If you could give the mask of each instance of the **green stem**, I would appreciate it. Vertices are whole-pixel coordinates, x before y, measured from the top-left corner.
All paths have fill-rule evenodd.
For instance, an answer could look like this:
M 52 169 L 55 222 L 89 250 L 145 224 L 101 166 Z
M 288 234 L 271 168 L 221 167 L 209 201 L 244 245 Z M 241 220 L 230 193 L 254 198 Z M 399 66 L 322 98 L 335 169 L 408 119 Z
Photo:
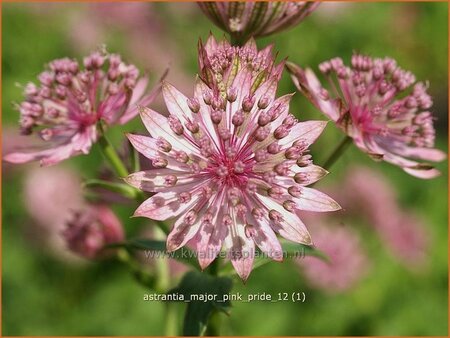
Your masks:
M 165 257 L 160 257 L 156 259 L 155 266 L 157 274 L 157 283 L 158 289 L 163 290 L 168 290 L 170 287 L 170 273 L 169 269 L 168 262 L 169 259 Z M 154 238 L 158 240 L 164 239 L 166 236 L 163 231 L 159 228 L 155 228 Z
M 112 145 L 106 137 L 103 131 L 103 127 L 99 124 L 100 135 L 98 143 L 99 143 L 100 147 L 105 158 L 109 163 L 119 177 L 124 177 L 128 176 L 128 170 Z
M 177 315 L 176 306 L 177 305 L 172 302 L 166 302 L 165 305 L 165 321 L 166 319 L 165 328 L 165 336 L 176 336 L 178 335 L 177 324 Z
M 140 165 L 139 156 L 136 150 L 132 145 L 131 142 L 128 142 L 129 149 L 130 155 L 130 161 L 131 167 L 133 172 L 137 172 L 140 171 Z
M 219 336 L 220 334 L 221 321 L 220 314 L 218 310 L 213 310 L 208 320 L 207 327 L 206 326 L 205 336 Z M 216 258 L 210 265 L 206 272 L 213 276 L 217 276 L 219 273 L 219 267 L 220 263 L 219 258 Z
M 221 315 L 218 310 L 214 310 L 211 314 L 209 319 L 208 321 L 208 325 L 206 329 L 205 336 L 220 336 L 221 318 L 222 320 Z
M 324 163 L 322 167 L 327 170 L 331 168 L 331 167 L 339 158 L 345 151 L 351 143 L 352 142 L 352 138 L 348 136 L 346 136 L 339 144 Z
M 118 183 L 106 181 L 99 179 L 89 179 L 83 183 L 83 188 L 100 188 L 108 190 L 113 192 L 118 193 L 128 198 L 137 200 L 141 198 L 142 192 L 131 186 L 122 183 Z

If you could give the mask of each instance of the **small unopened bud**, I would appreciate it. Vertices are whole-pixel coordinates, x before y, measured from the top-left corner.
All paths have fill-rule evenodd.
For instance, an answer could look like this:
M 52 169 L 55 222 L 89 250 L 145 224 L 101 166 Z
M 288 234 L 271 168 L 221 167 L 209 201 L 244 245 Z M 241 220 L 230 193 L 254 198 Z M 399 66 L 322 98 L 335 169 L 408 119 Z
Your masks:
M 252 97 L 247 97 L 249 96 L 245 97 L 242 104 L 242 108 L 244 112 L 250 112 L 252 109 L 255 103 L 255 99 L 252 95 Z
M 218 124 L 220 123 L 222 119 L 223 111 L 221 110 L 213 110 L 211 113 L 211 119 L 214 124 Z
M 152 160 L 152 163 L 153 167 L 158 168 L 163 168 L 167 167 L 168 163 L 169 162 L 165 159 L 161 158 L 156 158 Z
M 259 99 L 258 103 L 258 107 L 259 109 L 263 109 L 267 108 L 270 102 L 269 98 L 267 96 L 263 96 Z
M 231 103 L 235 102 L 237 98 L 237 91 L 234 87 L 230 87 L 227 93 L 227 100 Z
M 243 124 L 244 120 L 244 115 L 242 111 L 240 110 L 233 115 L 232 121 L 233 125 L 237 126 L 241 126 Z
M 194 113 L 198 113 L 200 109 L 200 104 L 196 98 L 188 98 L 187 100 L 187 104 L 190 110 Z

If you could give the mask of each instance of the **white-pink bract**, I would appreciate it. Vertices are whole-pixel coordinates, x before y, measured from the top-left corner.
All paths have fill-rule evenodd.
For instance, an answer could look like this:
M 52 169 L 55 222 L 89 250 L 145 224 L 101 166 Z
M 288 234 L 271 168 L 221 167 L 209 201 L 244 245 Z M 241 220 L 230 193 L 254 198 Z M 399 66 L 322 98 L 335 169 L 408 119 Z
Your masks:
M 229 33 L 235 39 L 242 42 L 246 41 L 251 37 L 257 37 L 266 36 L 293 27 L 302 21 L 319 6 L 320 2 L 305 1 L 218 1 L 216 2 L 198 2 L 198 5 L 211 21 L 224 31 Z
M 432 105 L 432 99 L 427 93 L 427 85 L 416 81 L 413 74 L 400 68 L 393 59 L 387 58 L 382 59 L 356 54 L 352 56 L 352 66 L 347 68 L 339 57 L 319 64 L 319 68 L 329 81 L 334 97 L 322 86 L 311 69 L 304 70 L 292 63 L 288 63 L 288 68 L 297 87 L 314 105 L 338 125 L 345 133 L 351 137 L 356 145 L 375 159 L 380 159 L 398 166 L 411 175 L 426 179 L 438 176 L 440 172 L 427 163 L 420 163 L 409 158 L 436 162 L 445 159 L 446 154 L 434 148 L 435 136 L 432 113 L 428 111 Z M 407 89 L 413 85 L 412 91 Z
M 49 63 L 48 69 L 39 75 L 40 87 L 32 83 L 27 84 L 24 91 L 25 101 L 19 104 L 21 132 L 26 135 L 37 132 L 45 145 L 39 149 L 28 149 L 24 152 L 14 152 L 6 155 L 4 159 L 9 162 L 16 163 L 23 163 L 35 160 L 40 160 L 41 165 L 52 165 L 68 158 L 82 153 L 87 154 L 98 137 L 97 124 L 101 119 L 108 125 L 126 123 L 138 114 L 137 103 L 144 106 L 149 105 L 159 91 L 159 86 L 149 93 L 145 94 L 148 83 L 148 77 L 139 77 L 139 70 L 133 65 L 124 63 L 118 55 L 95 52 L 84 58 L 84 69 L 81 69 L 77 61 L 66 58 L 54 60 Z
M 323 211 L 333 211 L 341 208 L 334 200 L 317 190 L 306 187 L 328 174 L 325 170 L 313 164 L 307 149 L 322 132 L 327 122 L 319 121 L 298 122 L 289 112 L 290 95 L 275 98 L 279 78 L 271 78 L 252 91 L 252 67 L 242 67 L 233 81 L 236 90 L 225 97 L 213 95 L 213 91 L 201 79 L 197 80 L 193 97 L 188 98 L 171 85 L 163 82 L 162 93 L 170 115 L 166 117 L 148 108 L 141 108 L 141 118 L 151 136 L 128 135 L 130 141 L 137 150 L 151 160 L 155 169 L 134 173 L 125 178 L 127 182 L 138 189 L 157 193 L 139 206 L 134 215 L 161 221 L 173 219 L 174 226 L 167 239 L 167 251 L 174 251 L 188 243 L 197 250 L 200 266 L 204 269 L 213 261 L 224 246 L 232 263 L 240 277 L 245 280 L 250 275 L 255 254 L 255 245 L 268 256 L 276 260 L 283 260 L 283 251 L 275 233 L 292 241 L 310 245 L 312 241 L 305 226 L 297 214 L 297 210 Z

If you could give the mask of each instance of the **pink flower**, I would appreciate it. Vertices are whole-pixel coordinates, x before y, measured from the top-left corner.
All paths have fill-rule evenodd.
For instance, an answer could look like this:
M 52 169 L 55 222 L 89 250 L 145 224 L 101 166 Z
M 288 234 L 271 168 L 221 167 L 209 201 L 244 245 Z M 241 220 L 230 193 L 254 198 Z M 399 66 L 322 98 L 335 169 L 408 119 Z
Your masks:
M 139 206 L 134 215 L 162 221 L 174 218 L 174 226 L 167 239 L 167 250 L 175 251 L 189 242 L 197 249 L 200 266 L 204 269 L 213 261 L 224 245 L 228 251 L 231 262 L 242 279 L 247 279 L 251 271 L 254 257 L 255 245 L 274 260 L 282 260 L 282 249 L 275 233 L 298 243 L 311 244 L 311 238 L 304 224 L 296 213 L 297 209 L 322 212 L 338 210 L 340 206 L 328 196 L 307 186 L 321 179 L 328 172 L 312 163 L 308 148 L 321 133 L 326 124 L 322 121 L 298 122 L 289 112 L 290 95 L 274 98 L 278 82 L 266 81 L 252 93 L 251 69 L 245 68 L 235 77 L 236 93 L 220 101 L 211 100 L 212 92 L 201 80 L 196 81 L 194 97 L 188 98 L 168 83 L 163 84 L 162 93 L 170 114 L 167 118 L 151 109 L 141 108 L 141 117 L 151 136 L 127 135 L 137 150 L 151 160 L 155 169 L 132 174 L 126 178 L 127 182 L 138 189 L 157 193 Z
M 97 205 L 74 212 L 71 220 L 67 222 L 67 226 L 62 233 L 69 249 L 74 252 L 86 258 L 91 259 L 103 257 L 105 253 L 104 249 L 105 245 L 122 241 L 124 237 L 122 225 L 111 209 L 102 205 Z
M 242 47 L 231 46 L 229 42 L 225 40 L 219 42 L 211 35 L 208 39 L 205 45 L 199 40 L 198 54 L 199 72 L 201 78 L 212 90 L 214 98 L 220 95 L 223 98 L 236 96 L 241 84 L 242 78 L 239 74 L 244 73 L 251 78 L 247 80 L 251 82 L 251 94 L 266 81 L 271 81 L 274 87 L 279 82 L 284 66 L 284 62 L 275 65 L 275 59 L 272 53 L 273 45 L 268 46 L 259 52 L 253 38 Z
M 296 25 L 306 18 L 309 14 L 315 10 L 320 3 L 318 2 L 298 1 L 262 2 L 242 1 L 238 2 L 234 1 L 227 1 L 223 2 L 197 2 L 202 10 L 214 24 L 223 30 L 231 34 L 232 38 L 243 43 L 251 37 L 258 37 L 270 35 L 275 33 L 292 27 Z
M 84 69 L 81 69 L 77 61 L 66 58 L 54 60 L 48 64 L 48 69 L 39 75 L 40 86 L 30 83 L 26 85 L 24 92 L 26 99 L 19 105 L 21 132 L 26 135 L 37 132 L 46 145 L 38 151 L 14 152 L 6 155 L 4 159 L 9 162 L 16 163 L 23 163 L 35 160 L 40 160 L 41 165 L 51 165 L 73 156 L 83 153 L 87 154 L 98 138 L 97 123 L 101 120 L 109 125 L 126 123 L 137 115 L 137 104 L 145 106 L 151 102 L 158 92 L 159 86 L 148 94 L 144 95 L 148 82 L 147 77 L 139 77 L 139 72 L 135 66 L 124 63 L 118 55 L 95 52 L 84 59 Z
M 424 179 L 438 176 L 440 172 L 427 163 L 419 163 L 409 158 L 431 161 L 442 161 L 447 156 L 442 151 L 434 149 L 435 133 L 432 114 L 428 110 L 432 105 L 432 99 L 426 92 L 427 86 L 421 82 L 415 83 L 415 78 L 413 74 L 398 67 L 393 59 L 387 58 L 381 59 L 355 54 L 352 58 L 352 66 L 347 68 L 339 57 L 322 63 L 319 68 L 329 81 L 335 97 L 331 96 L 327 90 L 322 87 L 318 79 L 310 69 L 304 70 L 294 64 L 289 63 L 288 68 L 297 87 L 314 105 L 338 125 L 346 134 L 350 136 L 359 148 L 376 159 L 381 159 L 398 166 L 411 175 Z M 413 90 L 406 90 L 414 84 Z
M 337 188 L 342 192 L 339 196 L 343 207 L 349 214 L 349 217 L 355 217 L 355 215 L 364 215 L 367 220 L 377 233 L 389 250 L 404 263 L 410 267 L 419 266 L 425 262 L 427 249 L 430 239 L 423 223 L 417 215 L 410 210 L 406 210 L 401 207 L 397 201 L 397 197 L 394 190 L 389 181 L 377 172 L 363 167 L 351 168 L 341 187 Z
M 308 283 L 311 287 L 321 289 L 331 293 L 341 292 L 349 289 L 355 285 L 364 275 L 367 271 L 369 260 L 361 245 L 361 241 L 358 235 L 351 228 L 347 227 L 332 225 L 328 221 L 321 224 L 315 224 L 313 233 L 315 241 L 315 246 L 329 257 L 330 261 L 327 262 L 314 257 L 307 257 L 296 261 L 301 267 L 304 275 Z

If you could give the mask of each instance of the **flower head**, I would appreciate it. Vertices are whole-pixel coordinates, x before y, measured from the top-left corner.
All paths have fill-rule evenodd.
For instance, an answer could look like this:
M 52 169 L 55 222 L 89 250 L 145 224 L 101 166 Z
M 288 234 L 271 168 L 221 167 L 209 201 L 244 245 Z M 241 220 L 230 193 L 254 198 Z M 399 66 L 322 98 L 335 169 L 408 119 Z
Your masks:
M 433 168 L 429 164 L 419 163 L 408 158 L 413 158 L 431 161 L 442 161 L 446 154 L 434 148 L 435 132 L 432 113 L 428 111 L 432 105 L 432 99 L 427 93 L 427 86 L 421 82 L 415 83 L 415 78 L 413 74 L 398 67 L 395 61 L 389 58 L 381 59 L 355 54 L 352 58 L 352 67 L 345 66 L 340 58 L 335 58 L 320 64 L 319 68 L 329 81 L 335 97 L 322 87 L 318 79 L 310 69 L 304 70 L 291 63 L 287 64 L 296 85 L 314 105 L 332 120 L 347 134 L 351 137 L 359 148 L 376 159 L 381 159 L 398 166 L 411 175 L 422 178 L 433 178 L 440 172 Z
M 215 105 L 211 99 L 211 89 L 200 80 L 196 84 L 194 96 L 189 99 L 168 83 L 163 84 L 162 93 L 170 114 L 167 118 L 153 110 L 141 108 L 141 117 L 151 136 L 127 135 L 137 150 L 152 161 L 154 169 L 131 174 L 125 181 L 142 190 L 157 193 L 139 206 L 134 215 L 162 221 L 173 218 L 174 226 L 167 240 L 168 251 L 174 251 L 188 243 L 197 249 L 200 266 L 204 269 L 213 261 L 224 245 L 235 268 L 242 279 L 246 279 L 251 272 L 255 249 L 255 245 L 270 257 L 277 260 L 282 260 L 282 249 L 275 233 L 298 243 L 311 244 L 311 239 L 305 226 L 297 214 L 296 210 L 331 211 L 341 208 L 336 202 L 326 195 L 307 186 L 328 174 L 325 170 L 313 164 L 307 149 L 320 134 L 327 123 L 320 121 L 298 122 L 289 112 L 290 94 L 275 99 L 277 83 L 265 82 L 251 94 L 251 70 L 245 68 L 238 76 L 235 96 L 224 101 L 223 105 Z
M 232 46 L 226 39 L 219 42 L 211 35 L 208 39 L 205 46 L 200 39 L 198 49 L 198 55 L 199 71 L 201 79 L 212 89 L 212 100 L 218 100 L 225 104 L 224 99 L 235 100 L 242 81 L 249 81 L 251 85 L 250 94 L 253 94 L 264 82 L 271 81 L 274 87 L 279 82 L 284 65 L 284 61 L 275 66 L 275 59 L 272 52 L 273 44 L 259 51 L 253 38 L 241 47 Z
M 311 12 L 315 10 L 320 2 L 298 1 L 264 2 L 242 1 L 225 1 L 223 2 L 199 2 L 198 4 L 202 10 L 214 24 L 231 35 L 233 39 L 243 42 L 247 41 L 251 37 L 258 37 L 265 36 L 287 29 L 296 25 L 308 16 Z
M 98 258 L 102 256 L 105 245 L 122 241 L 124 237 L 122 225 L 111 209 L 102 205 L 96 205 L 79 211 L 75 211 L 71 220 L 67 222 L 67 226 L 64 230 L 62 234 L 70 250 L 80 255 L 89 259 Z
M 52 60 L 45 71 L 39 75 L 40 86 L 30 83 L 24 88 L 25 101 L 19 104 L 21 132 L 26 135 L 34 133 L 38 134 L 46 145 L 40 150 L 33 152 L 14 152 L 5 156 L 6 161 L 14 163 L 23 163 L 35 160 L 40 160 L 42 165 L 50 165 L 81 153 L 87 154 L 98 136 L 96 123 L 101 120 L 109 125 L 117 123 L 123 124 L 127 122 L 138 114 L 136 104 L 148 105 L 156 95 L 158 90 L 151 91 L 148 95 L 144 95 L 148 82 L 147 77 L 139 77 L 139 70 L 133 65 L 124 63 L 119 55 L 96 52 L 84 58 L 84 66 L 80 66 L 77 61 L 67 58 Z

